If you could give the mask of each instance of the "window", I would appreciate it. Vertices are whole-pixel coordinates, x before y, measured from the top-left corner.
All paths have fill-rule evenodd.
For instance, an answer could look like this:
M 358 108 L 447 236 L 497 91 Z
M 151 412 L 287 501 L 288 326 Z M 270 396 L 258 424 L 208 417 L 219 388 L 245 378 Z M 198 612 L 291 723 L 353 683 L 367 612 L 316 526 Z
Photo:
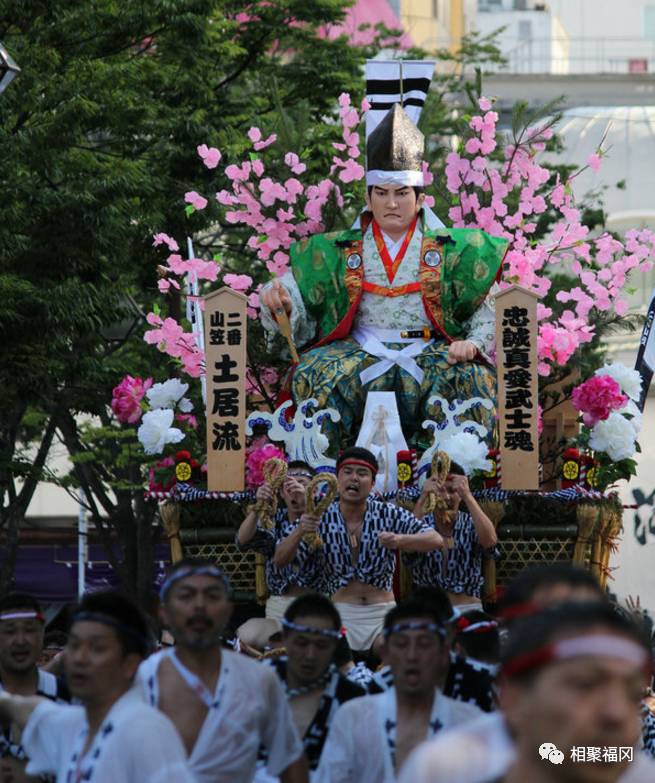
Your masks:
M 519 20 L 518 25 L 518 34 L 519 40 L 524 41 L 532 39 L 532 22 L 529 20 Z

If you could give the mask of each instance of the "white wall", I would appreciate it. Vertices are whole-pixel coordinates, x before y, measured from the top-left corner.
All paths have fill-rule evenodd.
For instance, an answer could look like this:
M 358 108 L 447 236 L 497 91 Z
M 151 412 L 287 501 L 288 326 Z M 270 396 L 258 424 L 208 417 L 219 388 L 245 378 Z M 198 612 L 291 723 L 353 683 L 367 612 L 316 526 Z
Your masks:
M 655 73 L 655 30 L 651 29 L 647 39 L 645 22 L 647 9 L 655 15 L 655 0 L 550 0 L 545 4 L 549 12 L 523 11 L 479 11 L 477 24 L 479 30 L 486 33 L 506 24 L 509 29 L 500 37 L 502 51 L 510 60 L 510 71 L 524 73 L 633 73 L 638 66 L 637 60 L 645 60 L 647 73 Z M 519 37 L 518 24 L 520 20 L 533 22 L 535 56 L 540 56 L 538 67 L 528 65 L 525 58 L 518 58 L 518 51 L 525 48 Z M 537 40 L 543 49 L 548 39 L 551 43 L 551 68 L 545 68 L 541 50 L 537 50 Z M 538 17 L 549 20 L 547 28 L 536 21 Z M 512 7 L 513 3 L 503 3 L 504 8 Z M 651 28 L 655 27 L 655 21 L 651 21 Z
M 478 12 L 475 28 L 483 35 L 488 35 L 502 27 L 507 28 L 496 38 L 499 48 L 508 61 L 508 71 L 516 73 L 551 73 L 551 15 L 546 11 L 504 11 Z

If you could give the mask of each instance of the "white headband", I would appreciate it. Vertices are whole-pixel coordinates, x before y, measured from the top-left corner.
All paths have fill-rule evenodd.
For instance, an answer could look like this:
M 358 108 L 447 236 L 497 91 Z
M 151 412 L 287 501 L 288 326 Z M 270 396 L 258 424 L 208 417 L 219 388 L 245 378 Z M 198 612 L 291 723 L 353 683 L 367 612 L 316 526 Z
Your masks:
M 397 171 L 386 171 L 377 169 L 366 172 L 366 182 L 367 186 L 424 187 L 424 176 L 422 171 L 411 170 Z
M 0 613 L 0 621 L 14 620 L 19 619 L 35 619 L 44 622 L 44 617 L 41 613 L 34 610 L 20 610 L 16 611 L 10 610 L 9 611 Z
M 647 658 L 646 651 L 639 645 L 631 640 L 613 635 L 590 635 L 561 640 L 554 645 L 554 657 L 559 660 L 588 655 L 600 655 L 622 659 L 638 666 L 645 665 Z

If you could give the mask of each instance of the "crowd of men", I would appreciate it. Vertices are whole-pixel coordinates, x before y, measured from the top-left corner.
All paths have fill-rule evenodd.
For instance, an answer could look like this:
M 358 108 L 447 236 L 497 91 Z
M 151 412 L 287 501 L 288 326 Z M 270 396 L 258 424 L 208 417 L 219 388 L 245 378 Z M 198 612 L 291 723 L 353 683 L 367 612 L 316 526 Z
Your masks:
M 649 707 L 653 652 L 642 622 L 612 603 L 589 573 L 564 564 L 529 568 L 509 585 L 493 618 L 480 607 L 480 561 L 496 544 L 493 527 L 472 497 L 464 476 L 455 472 L 447 489 L 431 482 L 412 512 L 370 497 L 375 467 L 372 455 L 355 449 L 339 459 L 339 496 L 319 520 L 305 513 L 302 497 L 312 471 L 293 462 L 281 493 L 286 502 L 269 531 L 249 514 L 237 534 L 242 545 L 252 542 L 268 556 L 267 572 L 273 600 L 265 624 L 241 626 L 236 640 L 231 638 L 232 595 L 225 575 L 213 562 L 182 560 L 172 566 L 160 590 L 159 627 L 171 633 L 174 645 L 157 645 L 152 625 L 128 599 L 114 592 L 86 595 L 73 614 L 64 653 L 40 669 L 45 620 L 34 598 L 13 594 L 0 598 L 0 781 L 53 780 L 69 783 L 266 783 L 516 783 L 524 781 L 599 781 L 628 783 L 655 780 L 653 715 Z M 422 574 L 410 596 L 396 603 L 391 586 L 398 550 L 414 574 Z M 429 490 L 448 498 L 449 520 L 420 515 Z M 312 547 L 305 535 L 319 533 L 323 546 Z

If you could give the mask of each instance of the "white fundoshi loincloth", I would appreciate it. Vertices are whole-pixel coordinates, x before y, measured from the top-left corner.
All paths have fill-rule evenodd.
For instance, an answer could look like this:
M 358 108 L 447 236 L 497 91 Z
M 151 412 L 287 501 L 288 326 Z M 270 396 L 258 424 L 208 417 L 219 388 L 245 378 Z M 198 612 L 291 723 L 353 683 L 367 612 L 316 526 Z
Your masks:
M 362 605 L 357 604 L 334 602 L 341 616 L 342 624 L 346 630 L 346 638 L 352 650 L 362 652 L 369 650 L 376 638 L 383 630 L 384 619 L 389 610 L 396 606 L 395 601 Z
M 265 609 L 265 616 L 267 619 L 274 620 L 281 624 L 282 619 L 287 609 L 294 600 L 299 597 L 297 595 L 289 596 L 282 595 L 278 596 L 271 595 L 267 598 Z

